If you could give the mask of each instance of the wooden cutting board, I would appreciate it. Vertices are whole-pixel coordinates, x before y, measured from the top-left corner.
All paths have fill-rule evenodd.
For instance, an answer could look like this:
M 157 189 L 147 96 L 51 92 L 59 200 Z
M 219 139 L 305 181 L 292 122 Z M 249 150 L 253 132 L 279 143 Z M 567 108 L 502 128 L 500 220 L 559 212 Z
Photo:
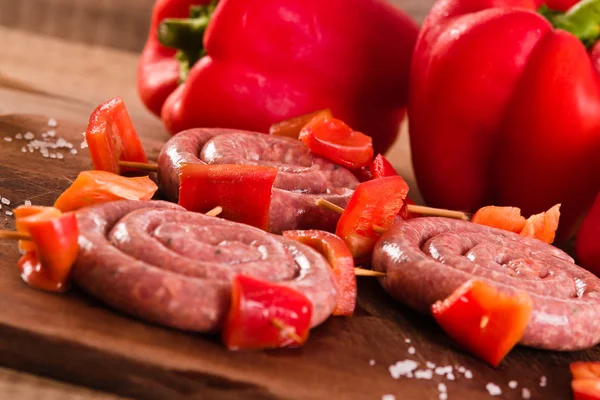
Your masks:
M 67 294 L 52 294 L 32 289 L 21 281 L 16 265 L 19 256 L 16 243 L 0 241 L 0 365 L 139 399 L 234 399 L 241 398 L 274 399 L 381 399 L 384 394 L 393 394 L 398 399 L 439 399 L 438 383 L 447 385 L 448 399 L 488 399 L 487 383 L 494 383 L 503 390 L 499 398 L 520 399 L 523 386 L 531 391 L 531 398 L 571 399 L 569 363 L 575 360 L 600 360 L 600 348 L 574 353 L 559 353 L 517 348 L 495 369 L 461 351 L 431 320 L 402 306 L 389 297 L 374 278 L 359 278 L 359 296 L 356 316 L 349 318 L 333 317 L 312 331 L 308 342 L 302 348 L 256 352 L 229 352 L 221 345 L 217 337 L 186 333 L 154 326 L 109 309 L 74 287 Z M 88 151 L 80 146 L 87 116 L 82 115 L 78 123 L 59 119 L 57 128 L 48 127 L 48 116 L 9 115 L 0 118 L 0 195 L 12 201 L 0 209 L 0 228 L 14 230 L 14 217 L 4 213 L 28 200 L 41 205 L 50 205 L 77 175 L 80 170 L 91 168 Z M 464 367 L 472 372 L 472 380 L 456 370 L 454 381 L 433 373 L 432 379 L 392 378 L 389 366 L 406 359 L 417 360 L 420 369 L 426 369 L 427 361 L 442 366 Z M 50 150 L 50 154 L 60 152 L 63 158 L 44 158 L 39 151 L 29 152 L 30 141 L 14 137 L 31 131 L 38 139 L 50 129 L 56 130 L 52 141 L 61 138 L 72 144 L 77 154 L 71 154 L 68 148 Z M 161 134 L 145 132 L 143 140 L 150 158 L 155 158 L 165 137 Z M 512 380 L 519 382 L 516 389 L 510 389 L 507 383 Z M 540 386 L 541 376 L 547 377 L 547 386 Z

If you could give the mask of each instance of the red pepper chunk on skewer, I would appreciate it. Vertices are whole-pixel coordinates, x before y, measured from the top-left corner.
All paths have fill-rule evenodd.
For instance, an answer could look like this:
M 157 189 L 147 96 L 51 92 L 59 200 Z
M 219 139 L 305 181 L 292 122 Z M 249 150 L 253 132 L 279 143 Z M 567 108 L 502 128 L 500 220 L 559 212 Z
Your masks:
M 21 241 L 19 246 L 27 252 L 20 259 L 18 263 L 22 279 L 31 286 L 44 290 L 60 292 L 66 290 L 71 268 L 76 258 L 79 250 L 78 241 L 78 230 L 77 221 L 74 213 L 67 213 L 63 214 L 55 208 L 51 207 L 29 206 L 20 206 L 14 210 L 16 218 L 17 231 L 30 235 L 31 242 Z
M 279 348 L 284 347 L 294 347 L 302 345 L 308 338 L 312 313 L 312 303 L 301 293 L 289 287 L 259 280 L 243 275 L 237 275 L 232 282 L 231 301 L 230 309 L 222 331 L 222 342 L 231 350 Z
M 530 297 L 526 292 L 520 292 L 513 295 L 504 293 L 489 284 L 475 280 L 469 280 L 445 300 L 436 302 L 432 307 L 432 314 L 444 331 L 462 347 L 481 359 L 496 367 L 507 354 L 519 341 L 523 335 L 531 315 L 533 305 Z
M 573 378 L 571 384 L 574 400 L 600 400 L 600 362 L 585 362 L 575 362 L 570 364 L 570 368 Z
M 403 206 L 409 189 L 405 181 L 399 175 L 376 179 L 359 184 L 339 220 L 336 229 L 336 234 L 344 240 L 351 252 L 354 258 L 362 258 L 368 256 L 381 235 L 374 230 L 374 225 L 385 230 L 389 229 Z
M 329 109 L 325 109 L 291 118 L 274 124 L 270 126 L 269 134 L 279 136 L 284 136 L 298 139 L 301 131 L 304 126 L 312 120 L 316 118 L 331 118 L 332 114 Z
M 122 98 L 116 97 L 98 106 L 91 114 L 85 136 L 89 149 L 94 169 L 118 174 L 130 171 L 138 170 L 119 167 L 119 161 L 128 161 L 144 163 L 149 163 L 140 140 L 137 134 Z
M 180 168 L 180 182 L 179 205 L 190 211 L 199 212 L 205 212 L 218 206 L 223 208 L 221 215 L 225 219 L 250 225 L 265 230 L 269 229 L 269 214 L 273 185 L 279 169 L 273 167 L 223 164 L 217 165 L 195 164 L 182 164 Z
M 281 232 L 284 237 L 292 239 L 309 246 L 320 252 L 328 261 L 332 269 L 334 274 L 337 293 L 336 305 L 332 313 L 335 316 L 352 316 L 356 305 L 357 289 L 356 277 L 354 269 L 354 261 L 349 249 L 341 238 L 331 233 L 317 230 L 295 230 Z

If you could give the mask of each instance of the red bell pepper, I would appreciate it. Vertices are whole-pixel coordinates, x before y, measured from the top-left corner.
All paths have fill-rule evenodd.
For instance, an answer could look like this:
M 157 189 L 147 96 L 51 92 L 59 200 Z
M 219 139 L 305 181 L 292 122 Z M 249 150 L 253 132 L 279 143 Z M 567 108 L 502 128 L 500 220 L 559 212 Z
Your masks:
M 372 139 L 368 136 L 360 132 L 355 131 L 342 121 L 337 118 L 313 118 L 304 126 L 300 132 L 299 139 L 314 153 L 326 158 L 338 164 L 351 169 L 356 169 L 369 166 L 373 159 L 373 152 Z
M 54 203 L 54 206 L 64 212 L 76 210 L 80 208 L 106 202 L 125 199 L 132 200 L 150 200 L 153 196 L 158 188 L 156 184 L 147 176 L 137 177 L 125 177 L 109 172 L 98 170 L 91 170 L 89 171 L 82 171 L 68 189 L 63 192 Z
M 370 165 L 369 167 L 370 173 L 373 179 L 384 177 L 397 176 L 399 175 L 395 169 L 392 165 L 382 154 L 378 154 Z M 413 201 L 407 196 L 404 201 L 404 203 L 399 213 L 403 220 L 419 217 L 419 215 L 408 212 L 408 205 L 415 205 L 415 202 Z
M 474 280 L 470 280 L 461 286 L 450 296 L 445 300 L 436 302 L 432 307 L 432 313 L 437 322 L 452 339 L 476 356 L 496 367 L 521 338 L 527 326 L 533 307 L 531 299 L 527 293 L 522 292 L 512 295 L 507 294 L 486 283 Z
M 354 270 L 355 264 L 351 253 L 345 243 L 340 237 L 328 232 L 316 230 L 296 230 L 282 232 L 283 236 L 297 241 L 313 248 L 322 254 L 327 260 L 332 268 L 335 278 L 337 294 L 336 306 L 331 314 L 335 316 L 349 316 L 353 315 L 356 304 L 357 290 L 357 284 Z
M 85 135 L 92 161 L 95 169 L 119 174 L 131 170 L 119 167 L 119 161 L 129 161 L 147 163 L 148 159 L 134 127 L 122 98 L 116 97 L 98 106 L 91 115 Z
M 335 233 L 342 238 L 349 248 L 354 258 L 361 259 L 369 255 L 380 236 L 373 228 L 377 226 L 386 230 L 391 226 L 402 207 L 408 191 L 408 186 L 400 176 L 375 179 L 359 184 L 348 203 L 338 222 Z
M 209 127 L 238 128 L 267 133 L 273 123 L 329 107 L 333 114 L 372 137 L 378 153 L 386 151 L 396 139 L 404 115 L 411 55 L 418 32 L 418 26 L 406 15 L 383 0 L 329 1 L 305 0 L 270 0 L 255 2 L 240 0 L 221 0 L 213 11 L 211 7 L 188 9 L 193 5 L 208 4 L 202 0 L 159 0 L 155 3 L 149 35 L 138 68 L 138 91 L 143 101 L 150 110 L 161 117 L 171 134 L 193 127 Z M 189 14 L 195 18 L 186 20 Z
M 78 243 L 78 230 L 77 221 L 74 213 L 61 214 L 59 210 L 51 207 L 25 206 L 19 206 L 15 211 L 18 231 L 31 235 L 31 241 L 26 248 L 26 253 L 20 259 L 18 263 L 22 279 L 31 286 L 43 290 L 60 292 L 66 290 L 71 268 L 77 256 L 79 248 Z
M 575 250 L 577 258 L 578 264 L 600 277 L 600 192 L 599 192 L 593 205 L 584 220 L 577 234 L 575 245 Z
M 293 138 L 298 139 L 301 131 L 304 126 L 314 119 L 330 118 L 334 117 L 329 109 L 325 109 L 295 117 L 272 124 L 269 130 L 269 134 L 273 135 L 290 137 Z
M 573 378 L 571 385 L 573 392 L 574 400 L 600 400 L 600 362 L 575 362 L 570 364 L 570 368 Z
M 289 287 L 259 280 L 243 275 L 237 275 L 232 282 L 231 299 L 230 309 L 222 331 L 222 340 L 230 350 L 247 349 L 262 349 L 286 347 L 296 347 L 302 345 L 308 338 L 312 313 L 312 303 L 301 293 Z
M 225 219 L 247 224 L 268 231 L 269 227 L 269 215 L 273 185 L 278 172 L 278 168 L 263 166 L 237 165 L 222 164 L 218 165 L 194 164 L 183 164 L 180 168 L 180 180 L 179 205 L 190 211 L 204 213 L 218 206 L 222 207 L 223 212 L 219 215 Z
M 600 105 L 600 47 L 597 43 L 600 0 L 585 0 L 565 13 L 536 14 L 542 0 L 439 0 L 424 22 L 415 50 L 412 63 L 409 108 L 411 149 L 416 178 L 425 201 L 431 206 L 473 212 L 487 204 L 519 207 L 526 216 L 562 203 L 562 217 L 557 239 L 561 242 L 573 235 L 577 220 L 592 203 L 600 185 L 600 151 L 600 118 L 596 115 Z

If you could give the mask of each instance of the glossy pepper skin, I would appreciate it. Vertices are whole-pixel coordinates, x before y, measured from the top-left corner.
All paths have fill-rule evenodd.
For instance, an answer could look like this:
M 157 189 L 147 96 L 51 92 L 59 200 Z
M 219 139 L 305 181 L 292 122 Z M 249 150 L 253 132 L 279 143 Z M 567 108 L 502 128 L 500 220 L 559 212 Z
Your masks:
M 599 192 L 592 207 L 586 216 L 577 235 L 575 245 L 575 250 L 578 264 L 600 277 L 600 194 Z
M 156 32 L 163 18 L 185 17 L 185 0 L 160 0 L 156 3 L 150 34 L 138 68 L 138 88 L 142 99 L 149 109 L 161 116 L 168 130 L 173 134 L 192 127 L 215 127 L 247 129 L 267 133 L 272 123 L 326 108 L 355 129 L 372 137 L 377 153 L 388 149 L 397 136 L 406 106 L 410 61 L 419 28 L 408 16 L 382 0 L 265 0 L 258 2 L 239 0 L 220 0 L 203 35 L 198 35 L 197 43 L 202 43 L 205 54 L 191 69 L 184 83 L 177 87 L 178 69 L 173 57 L 174 51 L 161 46 Z M 187 1 L 187 5 L 204 3 L 200 1 Z
M 582 214 L 591 204 L 600 186 L 600 164 L 600 83 L 600 46 L 591 46 L 589 52 L 580 39 L 567 31 L 555 28 L 538 10 L 541 2 L 530 0 L 439 0 L 425 21 L 413 55 L 409 101 L 409 113 L 412 157 L 419 187 L 428 205 L 473 212 L 486 205 L 519 207 L 527 216 L 561 203 L 561 224 L 557 237 L 560 242 L 572 235 Z

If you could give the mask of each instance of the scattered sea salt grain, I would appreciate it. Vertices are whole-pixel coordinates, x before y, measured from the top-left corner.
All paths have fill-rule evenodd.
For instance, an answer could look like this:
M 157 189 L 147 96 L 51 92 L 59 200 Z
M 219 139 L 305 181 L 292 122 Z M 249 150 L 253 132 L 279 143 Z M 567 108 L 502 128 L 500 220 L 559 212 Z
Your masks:
M 15 135 L 15 139 L 22 139 L 23 137 L 22 133 L 18 133 Z
M 81 143 L 80 148 L 83 149 L 88 147 L 88 146 L 86 141 L 85 140 Z
M 414 355 L 416 351 L 414 347 L 412 347 L 412 346 L 408 348 L 408 353 L 412 355 L 413 353 Z
M 47 136 L 47 133 L 43 133 L 41 134 L 42 138 L 47 138 L 48 134 Z
M 390 394 L 386 394 L 382 396 L 381 400 L 396 400 L 396 399 L 395 395 Z
M 31 206 L 32 204 L 30 200 L 25 200 L 24 203 L 25 206 Z
M 439 383 L 438 386 L 438 391 L 442 393 L 446 393 L 447 391 L 447 386 L 443 383 Z
M 27 152 L 27 148 L 26 147 L 22 147 L 21 150 L 21 152 Z
M 50 153 L 50 158 L 55 159 L 57 157 L 56 153 Z
M 547 384 L 547 378 L 545 376 L 541 376 L 540 379 L 540 384 L 539 382 L 540 387 L 545 387 Z
M 448 376 L 446 376 L 448 380 L 453 380 L 451 381 L 455 380 L 455 378 L 454 374 L 450 373 L 448 374 L 446 375 Z
M 518 384 L 518 382 L 514 380 L 513 380 L 509 382 L 508 385 L 511 389 L 513 389 L 517 388 Z
M 432 379 L 433 374 L 432 371 L 433 370 L 427 369 L 425 370 L 419 370 L 415 371 L 414 375 L 416 379 Z
M 0 209 L 2 209 L 2 204 L 0 204 Z
M 529 390 L 527 388 L 523 388 L 522 391 L 522 395 L 521 395 L 523 399 L 529 399 L 531 398 L 531 394 Z
M 11 203 L 9 199 L 2 197 L 1 199 L 1 203 L 6 205 L 10 205 L 10 203 Z
M 465 373 L 466 370 L 464 366 L 459 366 L 458 371 L 460 373 Z
M 405 339 L 405 343 L 411 343 L 411 339 L 407 338 Z
M 445 375 L 451 373 L 452 373 L 452 366 L 441 367 L 441 366 L 435 368 L 435 373 L 438 375 Z
M 76 155 L 78 153 L 76 149 L 75 150 L 74 148 L 70 150 L 70 153 L 74 155 Z
M 47 125 L 50 127 L 57 127 L 57 122 L 54 118 L 50 118 L 48 121 Z
M 11 142 L 13 139 L 10 137 L 4 137 L 4 140 L 7 142 Z
M 448 398 L 448 394 L 444 392 L 445 393 L 440 393 L 439 396 L 439 400 L 447 400 Z
M 51 137 L 55 137 L 56 131 L 54 130 L 48 130 L 47 133 L 48 136 Z
M 398 379 L 400 376 L 404 376 L 411 377 L 413 376 L 412 372 L 417 369 L 418 363 L 412 360 L 399 361 L 395 364 L 394 364 L 389 367 L 389 371 L 391 375 L 394 379 Z
M 375 360 L 373 359 L 372 358 L 369 362 L 370 367 L 371 366 L 374 366 L 375 364 Z
M 486 388 L 488 392 L 491 396 L 496 396 L 501 394 L 502 392 L 499 386 L 496 385 L 492 383 L 488 383 L 486 386 Z
M 60 153 L 56 153 L 58 154 L 56 155 L 58 159 L 63 159 L 63 154 L 59 152 Z
M 35 136 L 32 132 L 28 132 L 22 137 L 27 140 L 31 140 L 35 138 Z
M 472 379 L 473 375 L 471 371 L 470 370 L 466 370 L 464 374 L 465 378 L 470 379 Z
M 11 211 L 5 211 L 5 214 L 8 216 L 12 216 L 13 214 L 13 212 Z
M 430 369 L 434 369 L 436 366 L 436 364 L 432 362 L 428 361 L 426 363 L 426 367 Z

